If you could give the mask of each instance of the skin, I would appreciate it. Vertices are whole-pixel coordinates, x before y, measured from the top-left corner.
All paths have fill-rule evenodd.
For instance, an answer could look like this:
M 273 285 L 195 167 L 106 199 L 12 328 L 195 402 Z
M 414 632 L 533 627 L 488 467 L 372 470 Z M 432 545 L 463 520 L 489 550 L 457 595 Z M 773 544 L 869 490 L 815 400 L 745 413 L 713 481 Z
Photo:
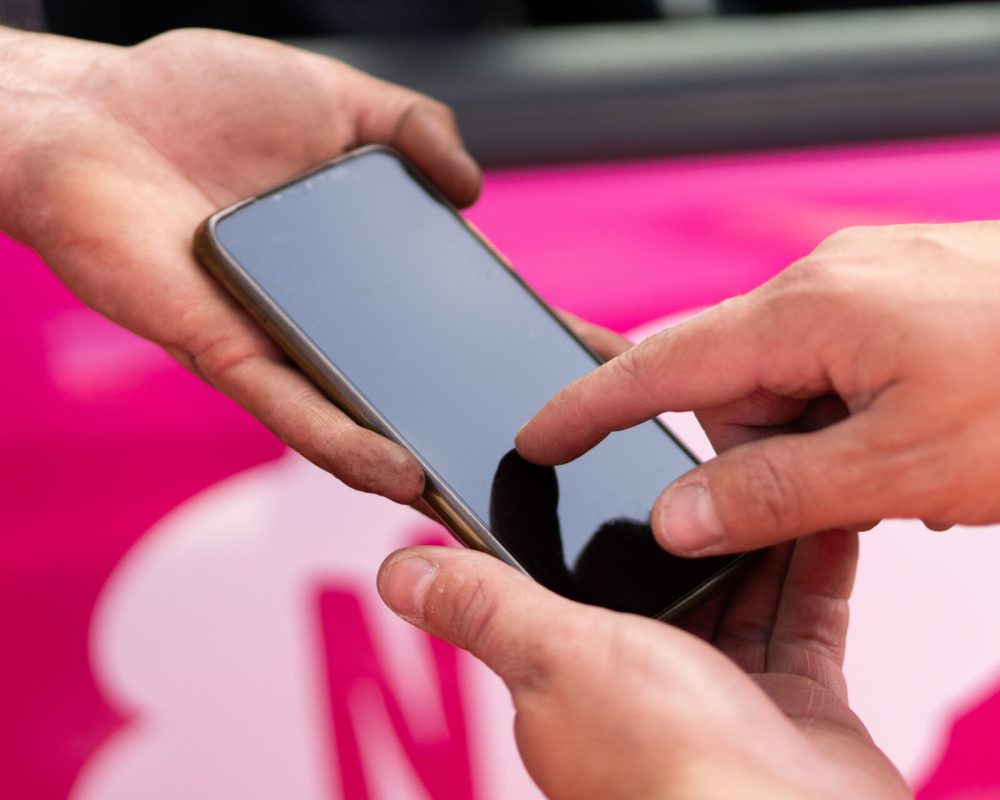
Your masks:
M 473 201 L 479 189 L 479 171 L 463 149 L 449 110 L 426 97 L 377 81 L 339 63 L 262 41 L 211 31 L 177 31 L 126 49 L 0 29 L 0 228 L 34 248 L 74 293 L 99 312 L 154 342 L 271 427 L 284 441 L 352 486 L 403 502 L 416 501 L 424 483 L 418 466 L 400 447 L 355 426 L 312 387 L 192 259 L 190 239 L 197 224 L 217 208 L 261 191 L 348 149 L 369 142 L 391 143 L 409 156 L 459 205 Z M 555 798 L 672 797 L 906 797 L 906 787 L 847 707 L 841 664 L 856 551 L 855 534 L 830 530 L 768 552 L 738 585 L 682 622 L 684 629 L 568 602 L 482 554 L 425 548 L 392 555 L 380 573 L 379 590 L 403 618 L 472 651 L 506 680 L 518 710 L 517 736 L 528 768 L 545 791 Z M 844 407 L 828 397 L 840 384 L 815 380 L 804 355 L 765 393 L 746 378 L 722 380 L 724 397 L 702 409 L 716 447 L 740 452 L 770 424 L 779 432 L 817 428 L 843 416 Z M 569 423 L 557 411 L 522 434 L 520 445 L 541 460 L 564 458 L 596 441 L 602 419 L 569 396 Z M 596 348 L 612 356 L 625 346 L 611 335 L 574 321 Z M 721 372 L 697 361 L 695 386 L 706 392 Z M 878 393 L 840 394 L 852 411 L 870 408 Z M 723 374 L 738 374 L 746 353 L 735 348 Z M 622 406 L 637 421 L 659 402 Z M 983 321 L 982 303 L 969 305 L 965 319 Z M 880 334 L 905 344 L 909 332 L 891 329 Z M 902 260 L 919 264 L 921 248 L 913 246 Z M 976 298 L 995 289 L 983 275 Z M 985 375 L 986 356 L 969 367 Z M 883 375 L 883 393 L 895 384 Z M 949 283 L 948 298 L 962 295 Z
M 401 618 L 474 654 L 506 682 L 516 711 L 515 733 L 522 759 L 538 786 L 553 800 L 636 798 L 867 798 L 875 800 L 912 797 L 901 776 L 873 743 L 860 720 L 849 710 L 842 666 L 849 597 L 857 553 L 857 534 L 831 530 L 767 552 L 734 588 L 686 618 L 680 627 L 565 600 L 490 556 L 447 548 L 414 548 L 391 555 L 381 569 L 378 588 L 387 603 Z
M 398 551 L 384 562 L 377 581 L 381 597 L 402 619 L 469 651 L 505 680 L 516 710 L 515 732 L 522 759 L 540 788 L 553 800 L 658 798 L 704 800 L 862 797 L 877 800 L 912 797 L 903 779 L 872 741 L 861 721 L 850 711 L 842 668 L 851 592 L 857 559 L 857 533 L 831 529 L 760 553 L 737 582 L 671 627 L 653 620 L 575 603 L 552 593 L 494 558 L 470 551 L 424 547 Z M 605 358 L 627 352 L 630 344 L 616 335 L 566 315 L 568 323 Z M 710 426 L 707 432 L 721 450 L 758 434 Z
M 215 31 L 185 30 L 169 32 L 129 49 L 0 29 L 0 229 L 35 249 L 70 290 L 96 311 L 161 346 L 187 368 L 241 404 L 293 448 L 355 488 L 407 503 L 417 501 L 423 489 L 423 471 L 402 448 L 355 425 L 308 382 L 193 259 L 190 243 L 196 226 L 213 211 L 266 189 L 351 148 L 368 143 L 389 143 L 414 160 L 458 206 L 473 202 L 480 188 L 480 171 L 463 148 L 450 110 L 432 99 L 377 80 L 335 61 L 266 41 Z
M 651 518 L 655 534 L 666 549 L 689 556 L 750 550 L 827 528 L 866 529 L 882 518 L 917 518 L 937 531 L 955 524 L 988 524 L 1000 521 L 1000 496 L 994 488 L 1000 444 L 1000 222 L 848 229 L 826 240 L 816 251 L 755 291 L 727 301 L 692 320 L 649 339 L 559 392 L 519 433 L 516 446 L 526 459 L 543 464 L 563 463 L 590 449 L 610 432 L 626 428 L 666 411 L 695 410 L 721 455 L 675 480 L 656 502 Z

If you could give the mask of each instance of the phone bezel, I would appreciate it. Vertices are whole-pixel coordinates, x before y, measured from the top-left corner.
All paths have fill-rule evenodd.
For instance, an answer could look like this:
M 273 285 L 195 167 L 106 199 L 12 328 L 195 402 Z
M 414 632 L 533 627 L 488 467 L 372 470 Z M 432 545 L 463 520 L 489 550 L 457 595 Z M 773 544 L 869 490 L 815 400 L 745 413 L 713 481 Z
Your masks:
M 427 504 L 458 540 L 468 547 L 492 554 L 526 575 L 531 575 L 491 532 L 489 528 L 392 424 L 364 396 L 226 250 L 217 236 L 216 227 L 220 221 L 247 206 L 301 184 L 312 176 L 374 152 L 386 154 L 398 160 L 410 177 L 459 220 L 467 232 L 475 238 L 561 328 L 600 365 L 604 360 L 572 331 L 517 273 L 502 254 L 471 224 L 467 221 L 429 179 L 404 156 L 391 147 L 375 144 L 358 148 L 321 164 L 275 187 L 215 212 L 198 226 L 194 239 L 194 255 L 271 336 L 295 363 L 324 393 L 356 423 L 390 439 L 407 449 L 419 462 L 426 475 L 424 497 Z M 745 561 L 745 555 L 737 555 L 712 576 L 653 616 L 666 621 L 682 613 L 735 577 Z M 661 421 L 653 420 L 666 436 L 697 464 L 699 460 Z

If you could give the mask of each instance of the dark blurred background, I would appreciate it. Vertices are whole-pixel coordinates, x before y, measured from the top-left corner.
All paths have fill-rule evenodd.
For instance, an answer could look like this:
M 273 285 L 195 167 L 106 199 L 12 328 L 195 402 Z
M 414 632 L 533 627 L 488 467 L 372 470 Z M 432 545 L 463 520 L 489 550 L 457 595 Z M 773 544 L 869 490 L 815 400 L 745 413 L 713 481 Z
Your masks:
M 40 3 L 50 31 L 129 44 L 175 26 L 208 26 L 279 38 L 335 56 L 374 74 L 434 94 L 455 108 L 470 150 L 487 166 L 626 158 L 856 141 L 970 134 L 1000 130 L 1000 2 L 933 3 L 896 0 L 820 0 L 803 4 L 780 0 L 266 0 L 180 0 L 137 3 L 127 0 L 0 0 L 4 3 Z
M 49 26 L 54 32 L 128 45 L 168 29 L 189 26 L 215 27 L 256 35 L 278 37 L 346 35 L 370 35 L 374 36 L 479 32 L 501 28 L 587 24 L 629 21 L 651 21 L 694 16 L 750 14 L 799 13 L 848 8 L 934 5 L 926 0 L 817 0 L 803 4 L 780 0 L 280 0 L 180 0 L 136 3 L 123 0 L 41 0 Z

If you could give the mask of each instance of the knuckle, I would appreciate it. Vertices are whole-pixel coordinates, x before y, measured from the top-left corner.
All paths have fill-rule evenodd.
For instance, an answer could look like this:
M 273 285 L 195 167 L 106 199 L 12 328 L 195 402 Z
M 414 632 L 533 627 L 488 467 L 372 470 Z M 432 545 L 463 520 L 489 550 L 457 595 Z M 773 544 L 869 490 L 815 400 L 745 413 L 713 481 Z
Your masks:
M 755 448 L 746 457 L 742 466 L 743 479 L 747 502 L 740 504 L 741 508 L 734 509 L 734 518 L 745 520 L 746 524 L 776 532 L 785 532 L 796 529 L 801 516 L 801 501 L 796 483 L 788 478 L 774 447 L 766 448 Z M 753 518 L 745 514 L 747 508 L 757 511 Z
M 942 258 L 948 258 L 954 249 L 939 225 L 913 225 L 899 226 L 897 230 L 901 242 L 900 247 L 910 258 L 918 263 L 932 263 L 937 269 Z
M 838 230 L 824 238 L 815 248 L 814 252 L 841 251 L 852 249 L 855 245 L 869 241 L 873 236 L 878 235 L 880 230 L 879 226 L 864 226 L 860 225 L 846 227 Z
M 874 240 L 886 236 L 884 228 L 859 226 L 842 229 L 827 237 L 808 255 L 792 264 L 775 278 L 772 285 L 779 290 L 789 290 L 796 295 L 807 294 L 825 302 L 835 300 L 851 291 L 859 278 L 870 273 L 870 266 L 873 255 L 877 250 Z
M 612 368 L 617 373 L 616 377 L 631 382 L 641 382 L 645 380 L 646 359 L 642 351 L 649 349 L 640 346 L 629 350 L 622 354 L 612 362 Z
M 491 591 L 487 581 L 481 574 L 463 574 L 445 567 L 438 573 L 428 591 L 426 615 L 433 628 L 443 632 L 450 640 L 488 661 L 495 637 L 495 624 L 499 606 L 498 600 Z
M 442 564 L 428 591 L 424 611 L 427 627 L 482 660 L 501 676 L 510 687 L 522 691 L 546 691 L 555 684 L 570 681 L 573 663 L 579 663 L 581 654 L 593 646 L 594 626 L 585 622 L 589 615 L 574 607 L 567 614 L 539 607 L 538 616 L 528 624 L 515 618 L 510 607 L 505 608 L 505 592 L 497 590 L 487 571 L 481 574 Z
M 326 397 L 310 384 L 282 395 L 262 421 L 285 443 L 351 488 L 359 491 L 386 494 L 394 499 L 403 500 L 408 489 L 422 484 L 423 472 L 414 461 L 393 450 L 395 446 L 378 434 L 358 426 L 328 401 Z
M 263 420 L 287 445 L 307 452 L 316 451 L 314 459 L 326 470 L 343 479 L 345 449 L 347 455 L 357 457 L 360 453 L 360 448 L 344 448 L 345 430 L 338 417 L 326 403 L 317 389 L 309 383 L 282 393 L 263 414 Z M 301 424 L 289 424 L 296 418 L 301 419 Z
M 224 31 L 195 27 L 181 27 L 162 32 L 134 46 L 135 50 L 155 49 L 161 47 L 172 48 L 176 47 L 193 48 L 197 49 L 213 45 L 234 38 L 234 35 Z
M 794 263 L 779 276 L 778 284 L 782 288 L 795 290 L 799 292 L 821 293 L 836 285 L 840 284 L 843 278 L 843 259 L 833 254 L 825 252 L 815 252 Z
M 223 388 L 235 372 L 261 356 L 260 351 L 253 340 L 247 340 L 239 336 L 223 335 L 212 339 L 203 346 L 187 348 L 190 360 L 201 375 L 215 387 Z
M 478 576 L 471 579 L 463 592 L 459 602 L 453 605 L 451 611 L 451 629 L 457 632 L 460 639 L 476 651 L 488 650 L 491 644 L 498 607 L 497 599 L 493 596 L 484 580 Z
M 436 99 L 419 93 L 414 101 L 414 105 L 427 111 L 438 118 L 444 123 L 453 129 L 457 131 L 457 117 L 452 107 Z
M 457 134 L 458 130 L 457 118 L 451 107 L 437 100 L 426 95 L 405 90 L 401 90 L 399 97 L 400 107 L 395 127 L 390 138 L 390 144 L 398 144 L 413 119 L 421 116 L 428 115 L 437 120 L 452 133 Z
M 864 284 L 866 271 L 855 259 L 834 254 L 814 253 L 793 264 L 774 280 L 769 297 L 769 321 L 777 331 L 799 330 L 803 332 L 825 331 L 832 326 L 837 327 L 846 322 L 853 325 L 853 320 L 867 308 L 871 301 Z
M 647 346 L 640 345 L 626 350 L 610 363 L 613 374 L 613 379 L 631 386 L 640 393 L 653 405 L 655 405 L 655 381 L 658 360 L 669 360 L 668 350 L 671 346 L 671 336 L 661 336 Z

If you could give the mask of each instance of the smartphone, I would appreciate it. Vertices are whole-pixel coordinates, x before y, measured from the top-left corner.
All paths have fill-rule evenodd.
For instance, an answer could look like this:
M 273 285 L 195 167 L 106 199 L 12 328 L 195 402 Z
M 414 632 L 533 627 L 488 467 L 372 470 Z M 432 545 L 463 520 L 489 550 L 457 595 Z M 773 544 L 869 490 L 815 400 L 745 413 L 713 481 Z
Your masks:
M 648 512 L 662 489 L 697 462 L 658 420 L 612 434 L 576 461 L 552 468 L 528 463 L 514 449 L 515 433 L 558 389 L 595 368 L 601 360 L 578 339 L 414 166 L 388 147 L 374 146 L 357 150 L 277 188 L 218 212 L 202 223 L 195 237 L 196 256 L 272 336 L 317 386 L 358 423 L 399 443 L 416 457 L 426 473 L 425 501 L 463 544 L 492 554 L 568 598 L 668 620 L 705 597 L 737 572 L 739 556 L 688 560 L 669 555 L 653 540 Z

